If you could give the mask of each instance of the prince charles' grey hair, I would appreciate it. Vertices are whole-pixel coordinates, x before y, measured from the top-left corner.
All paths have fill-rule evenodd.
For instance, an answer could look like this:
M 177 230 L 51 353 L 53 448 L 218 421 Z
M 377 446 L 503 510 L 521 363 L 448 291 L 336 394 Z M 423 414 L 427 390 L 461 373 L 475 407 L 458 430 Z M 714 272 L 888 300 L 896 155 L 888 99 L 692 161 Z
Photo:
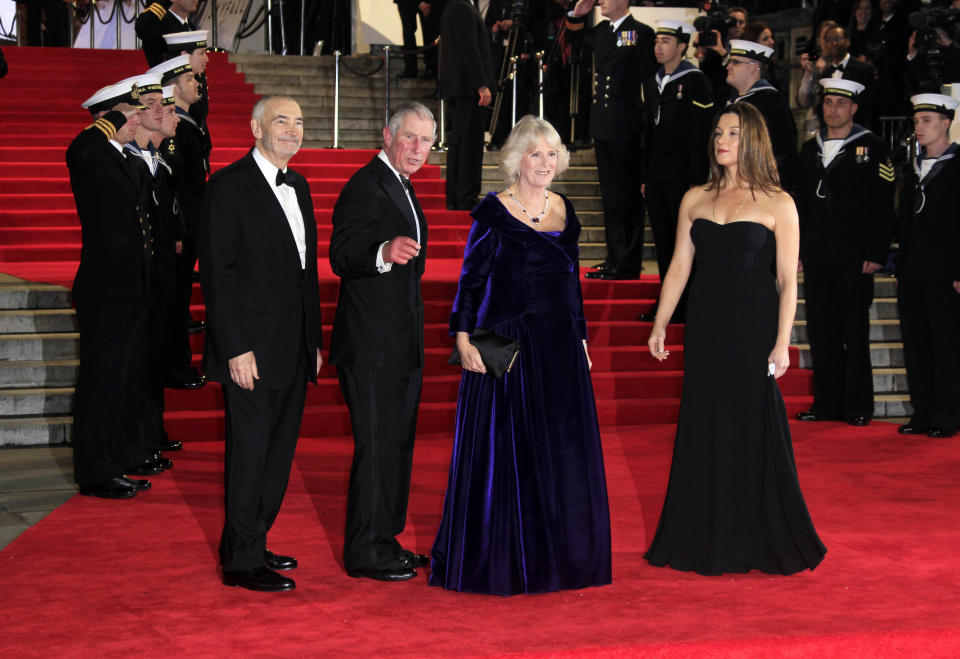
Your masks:
M 396 137 L 407 115 L 414 114 L 424 120 L 428 120 L 432 122 L 434 127 L 433 134 L 436 135 L 436 122 L 432 113 L 429 108 L 419 102 L 407 101 L 400 104 L 394 108 L 388 120 L 387 127 L 392 137 Z

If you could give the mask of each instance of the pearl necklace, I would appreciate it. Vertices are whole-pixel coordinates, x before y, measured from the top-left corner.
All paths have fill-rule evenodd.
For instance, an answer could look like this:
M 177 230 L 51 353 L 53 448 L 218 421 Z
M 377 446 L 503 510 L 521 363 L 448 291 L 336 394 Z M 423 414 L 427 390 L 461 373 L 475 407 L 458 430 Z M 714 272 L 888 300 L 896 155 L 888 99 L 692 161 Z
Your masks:
M 534 225 L 538 225 L 547 212 L 549 203 L 549 198 L 546 189 L 544 191 L 544 200 L 545 198 L 544 206 L 540 214 L 536 216 L 532 216 L 507 187 L 507 191 L 509 195 L 520 209 L 530 220 Z

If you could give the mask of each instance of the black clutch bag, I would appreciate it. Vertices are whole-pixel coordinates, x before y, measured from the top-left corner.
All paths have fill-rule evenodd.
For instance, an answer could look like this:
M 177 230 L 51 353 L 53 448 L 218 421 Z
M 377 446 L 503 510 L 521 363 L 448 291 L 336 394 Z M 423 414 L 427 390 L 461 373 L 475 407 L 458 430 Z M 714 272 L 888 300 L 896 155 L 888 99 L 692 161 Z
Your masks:
M 478 348 L 481 358 L 488 372 L 498 379 L 502 378 L 504 374 L 510 371 L 519 353 L 520 341 L 497 334 L 481 328 L 476 328 L 470 338 L 470 343 Z M 454 365 L 461 365 L 461 359 L 458 350 L 455 345 L 447 363 Z

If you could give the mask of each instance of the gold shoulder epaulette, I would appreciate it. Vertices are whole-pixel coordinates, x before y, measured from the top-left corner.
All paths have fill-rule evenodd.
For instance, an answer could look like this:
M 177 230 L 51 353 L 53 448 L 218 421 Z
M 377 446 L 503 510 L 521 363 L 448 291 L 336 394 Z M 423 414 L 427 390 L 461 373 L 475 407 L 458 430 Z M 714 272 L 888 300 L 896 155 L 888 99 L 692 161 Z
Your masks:
M 154 14 L 158 20 L 162 20 L 165 15 L 167 10 L 159 3 L 154 2 L 145 9 L 144 13 L 148 12 Z
M 93 123 L 87 126 L 85 130 L 88 129 L 95 128 L 99 130 L 105 135 L 108 140 L 113 138 L 117 131 L 113 124 L 101 117 L 93 122 Z

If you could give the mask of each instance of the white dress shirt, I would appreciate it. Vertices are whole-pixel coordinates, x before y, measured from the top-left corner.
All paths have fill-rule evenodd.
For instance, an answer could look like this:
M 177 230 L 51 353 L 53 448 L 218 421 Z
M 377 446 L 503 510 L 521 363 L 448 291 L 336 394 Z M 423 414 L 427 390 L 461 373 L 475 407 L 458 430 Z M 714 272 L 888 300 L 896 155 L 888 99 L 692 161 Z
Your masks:
M 297 247 L 302 268 L 305 268 L 306 251 L 304 222 L 297 198 L 296 191 L 287 184 L 276 186 L 276 177 L 279 169 L 265 158 L 258 149 L 254 147 L 253 158 L 265 177 L 270 188 L 274 193 L 283 210 Z M 286 173 L 286 168 L 282 171 Z
M 410 207 L 416 230 L 416 240 L 419 245 L 421 241 L 420 222 L 412 198 L 404 185 L 404 188 Z M 392 268 L 393 263 L 385 263 L 383 259 L 383 249 L 388 241 L 386 241 L 380 245 L 377 253 L 376 262 L 376 266 L 379 273 L 384 273 L 389 272 Z M 402 184 L 402 176 L 393 166 L 385 152 L 381 149 L 378 156 L 390 169 Z

